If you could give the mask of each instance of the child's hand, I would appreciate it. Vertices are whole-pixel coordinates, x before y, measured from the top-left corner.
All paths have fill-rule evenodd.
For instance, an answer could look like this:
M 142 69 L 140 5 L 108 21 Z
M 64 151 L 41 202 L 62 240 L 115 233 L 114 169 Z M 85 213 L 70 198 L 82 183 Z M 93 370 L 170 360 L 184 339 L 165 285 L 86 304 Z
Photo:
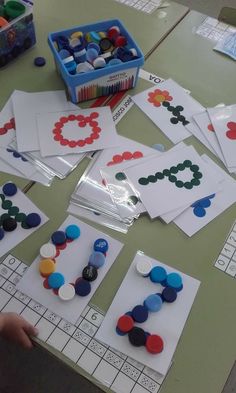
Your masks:
M 36 336 L 38 333 L 37 329 L 25 320 L 20 316 L 14 313 L 0 313 L 0 334 L 3 338 L 21 345 L 23 347 L 28 349 L 32 348 L 32 343 L 29 336 Z

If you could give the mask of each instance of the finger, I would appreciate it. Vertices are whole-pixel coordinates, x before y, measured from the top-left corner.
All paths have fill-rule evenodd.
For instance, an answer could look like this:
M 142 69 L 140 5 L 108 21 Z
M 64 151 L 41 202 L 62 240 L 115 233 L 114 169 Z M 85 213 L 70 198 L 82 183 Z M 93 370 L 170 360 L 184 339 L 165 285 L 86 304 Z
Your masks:
M 38 334 L 38 329 L 34 327 L 34 326 L 30 324 L 26 324 L 23 328 L 25 332 L 28 336 L 37 336 Z
M 33 346 L 31 341 L 27 334 L 26 334 L 24 330 L 20 330 L 17 337 L 17 341 L 23 348 L 27 349 L 31 349 L 32 347 Z

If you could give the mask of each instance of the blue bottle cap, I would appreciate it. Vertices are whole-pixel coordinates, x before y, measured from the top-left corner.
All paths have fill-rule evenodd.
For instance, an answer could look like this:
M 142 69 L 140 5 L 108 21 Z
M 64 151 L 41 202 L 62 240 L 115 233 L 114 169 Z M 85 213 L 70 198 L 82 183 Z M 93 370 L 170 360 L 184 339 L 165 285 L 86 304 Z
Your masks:
M 66 236 L 69 239 L 74 239 L 72 240 L 79 238 L 81 231 L 80 233 L 80 228 L 76 225 L 71 225 L 67 226 L 65 230 Z
M 34 63 L 37 67 L 41 67 L 45 65 L 46 63 L 46 61 L 44 57 L 37 57 L 34 59 Z
M 92 48 L 88 49 L 87 50 L 86 55 L 86 59 L 88 62 L 93 63 L 94 60 L 98 57 L 98 53 L 99 53 L 96 49 Z
M 92 48 L 95 49 L 98 53 L 99 55 L 100 51 L 100 46 L 95 42 L 90 42 L 89 44 L 88 42 L 87 49 L 88 50 Z
M 175 301 L 177 297 L 177 293 L 175 289 L 170 287 L 166 287 L 162 292 L 162 297 L 163 301 L 166 301 L 167 303 L 171 303 Z
M 141 323 L 145 322 L 148 318 L 148 309 L 143 305 L 136 305 L 132 310 L 132 317 L 136 322 Z
M 120 65 L 122 62 L 120 59 L 116 58 L 111 58 L 108 63 L 109 67 L 110 66 Z
M 4 237 L 4 233 L 5 234 L 3 229 L 1 227 L 0 229 L 0 239 L 1 241 Z
M 182 277 L 177 273 L 171 273 L 167 275 L 166 280 L 166 285 L 175 289 L 177 289 L 181 287 L 182 285 Z
M 97 239 L 94 243 L 94 251 L 99 251 L 103 253 L 107 251 L 108 249 L 108 243 L 105 239 L 101 238 Z
M 3 193 L 7 196 L 12 196 L 16 194 L 17 192 L 17 188 L 15 184 L 10 182 L 5 184 L 4 185 L 2 188 Z
M 150 273 L 150 280 L 153 282 L 157 283 L 161 283 L 166 279 L 167 275 L 166 271 L 163 267 L 159 266 L 154 266 Z
M 83 296 L 87 296 L 91 291 L 91 286 L 90 282 L 81 278 L 81 279 L 76 281 L 75 286 L 75 290 L 76 294 L 83 297 Z
M 126 332 L 122 332 L 116 325 L 116 333 L 121 336 L 125 336 L 127 333 Z
M 55 245 L 61 245 L 65 243 L 66 241 L 66 236 L 64 232 L 62 231 L 55 231 L 51 236 L 52 243 Z
M 70 57 L 71 53 L 66 49 L 61 49 L 58 53 L 59 57 L 63 60 L 69 57 Z
M 151 294 L 153 295 L 149 295 L 144 301 L 144 306 L 149 310 L 147 311 L 154 312 L 158 312 L 162 307 L 163 302 L 161 296 L 160 296 L 156 294 Z
M 93 266 L 98 269 L 104 265 L 105 261 L 105 255 L 101 252 L 95 251 L 90 255 L 89 260 L 89 265 Z
M 61 273 L 55 272 L 51 274 L 50 274 L 48 278 L 48 283 L 49 287 L 53 289 L 57 289 L 61 287 L 65 282 L 64 276 Z
M 40 218 L 39 214 L 35 213 L 31 213 L 27 215 L 26 220 L 27 221 L 25 221 L 27 225 L 31 228 L 36 227 L 39 225 L 40 225 L 41 221 L 41 216 Z

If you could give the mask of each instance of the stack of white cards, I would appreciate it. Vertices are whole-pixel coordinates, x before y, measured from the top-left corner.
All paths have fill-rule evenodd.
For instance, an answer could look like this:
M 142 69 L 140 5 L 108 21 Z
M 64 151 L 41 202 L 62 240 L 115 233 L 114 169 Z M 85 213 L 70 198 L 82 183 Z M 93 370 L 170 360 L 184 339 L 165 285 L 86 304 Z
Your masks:
M 148 157 L 154 156 L 156 157 L 162 154 L 154 149 L 119 135 L 118 141 L 119 145 L 109 149 L 105 149 L 91 157 L 91 162 L 75 189 L 71 197 L 68 212 L 79 215 L 80 216 L 84 214 L 80 211 L 82 207 L 87 210 L 86 217 L 112 228 L 123 232 L 127 232 L 128 228 L 140 214 L 146 211 L 139 198 L 137 198 L 129 184 L 124 182 L 121 182 L 115 178 L 114 174 L 118 172 L 125 167 L 128 167 L 134 163 L 145 160 Z M 103 176 L 102 168 L 106 173 L 106 180 Z M 88 215 L 90 210 L 90 218 Z M 112 179 L 112 184 L 109 180 Z
M 214 108 L 209 108 L 206 110 L 194 115 L 193 120 L 198 128 L 194 130 L 193 129 L 189 130 L 220 159 L 230 173 L 236 173 L 236 105 L 226 106 L 220 105 Z
M 130 162 L 129 166 L 120 165 L 113 168 L 101 168 L 101 172 L 113 200 L 122 218 L 126 217 L 127 211 L 124 207 L 124 198 L 121 204 L 118 190 L 123 189 L 122 196 L 126 195 L 124 190 L 129 188 L 133 190 L 133 195 L 142 202 L 143 212 L 146 211 L 151 219 L 159 218 L 166 223 L 174 222 L 187 234 L 191 236 L 230 206 L 236 201 L 236 184 L 234 179 L 226 173 L 210 160 L 208 156 L 200 156 L 192 146 L 186 146 L 183 142 L 168 151 L 159 155 L 147 157 L 137 162 Z

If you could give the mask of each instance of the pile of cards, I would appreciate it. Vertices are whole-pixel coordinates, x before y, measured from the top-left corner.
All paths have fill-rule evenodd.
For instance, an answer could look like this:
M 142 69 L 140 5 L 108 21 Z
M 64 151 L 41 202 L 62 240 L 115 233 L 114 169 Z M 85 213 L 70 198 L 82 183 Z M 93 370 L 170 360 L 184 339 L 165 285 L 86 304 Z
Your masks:
M 4 164 L 0 163 L 0 170 L 15 174 L 14 170 L 19 172 L 19 176 L 38 181 L 38 172 L 47 179 L 41 182 L 47 185 L 55 175 L 62 179 L 73 170 L 88 152 L 109 148 L 117 144 L 117 134 L 109 107 L 86 109 L 82 110 L 68 101 L 64 91 L 52 91 L 32 93 L 15 90 L 0 113 L 0 138 L 1 158 Z
M 147 157 L 156 156 L 163 154 L 151 148 L 122 136 L 117 137 L 118 146 L 103 150 L 91 157 L 91 163 L 80 180 L 73 194 L 68 208 L 68 212 L 82 216 L 81 206 L 86 210 L 86 217 L 109 227 L 123 232 L 127 232 L 128 228 L 140 214 L 146 210 L 140 200 L 134 194 L 132 189 L 128 183 L 117 181 L 114 175 L 122 169 L 131 165 L 134 163 L 143 161 Z M 111 176 L 113 180 L 112 187 L 109 180 L 103 176 L 103 169 L 106 174 Z
M 235 180 L 228 175 L 208 158 L 208 156 L 200 156 L 192 146 L 186 146 L 183 142 L 168 151 L 164 153 L 147 156 L 141 160 L 129 162 L 125 165 L 120 164 L 114 167 L 104 167 L 100 169 L 101 174 L 112 199 L 118 209 L 120 216 L 124 219 L 128 217 L 130 200 L 137 202 L 134 209 L 132 206 L 132 214 L 137 208 L 140 213 L 147 212 L 151 219 L 159 218 L 166 223 L 175 222 L 184 232 L 190 236 L 194 234 L 236 201 L 236 185 Z

